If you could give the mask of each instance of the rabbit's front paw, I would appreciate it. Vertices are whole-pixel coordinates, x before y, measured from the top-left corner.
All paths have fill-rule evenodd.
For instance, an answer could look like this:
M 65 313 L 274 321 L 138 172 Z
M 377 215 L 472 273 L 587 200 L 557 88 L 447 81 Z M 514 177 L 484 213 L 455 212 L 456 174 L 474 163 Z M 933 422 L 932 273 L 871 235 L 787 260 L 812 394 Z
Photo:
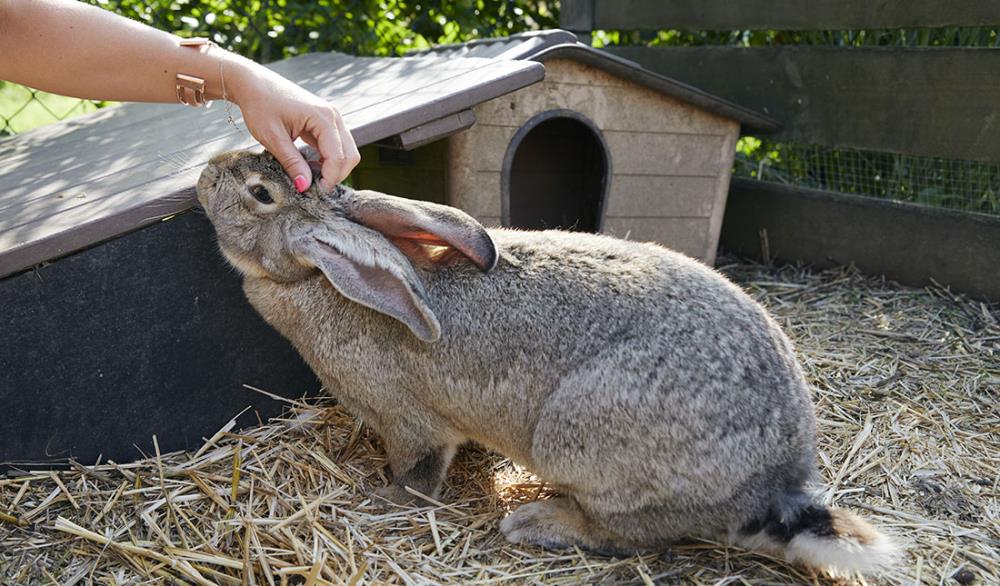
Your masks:
M 600 552 L 619 550 L 611 543 L 610 536 L 595 526 L 572 499 L 563 497 L 523 504 L 501 521 L 500 530 L 509 542 L 530 544 L 549 549 L 565 549 L 575 546 Z

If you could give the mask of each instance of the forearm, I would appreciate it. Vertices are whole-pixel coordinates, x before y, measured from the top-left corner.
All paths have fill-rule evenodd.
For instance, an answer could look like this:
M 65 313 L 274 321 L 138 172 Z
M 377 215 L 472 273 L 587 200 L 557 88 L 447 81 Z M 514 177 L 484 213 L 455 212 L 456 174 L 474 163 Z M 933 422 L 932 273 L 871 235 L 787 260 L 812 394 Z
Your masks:
M 175 79 L 178 72 L 204 79 L 207 99 L 223 98 L 223 75 L 227 97 L 235 102 L 250 70 L 259 68 L 247 60 L 216 47 L 193 48 L 180 46 L 178 37 L 146 26 L 98 8 L 73 1 L 47 0 L 0 0 L 0 78 L 49 92 L 83 98 L 118 101 L 177 102 Z
M 239 105 L 249 132 L 279 160 L 300 193 L 309 187 L 313 174 L 292 141 L 300 138 L 320 152 L 324 182 L 331 184 L 341 181 L 360 160 L 356 145 L 341 116 L 331 104 L 268 69 L 215 46 L 181 47 L 180 38 L 89 5 L 69 0 L 0 0 L 0 78 L 54 93 L 84 98 L 117 101 L 178 102 L 176 77 L 179 73 L 203 79 L 206 100 L 225 98 Z

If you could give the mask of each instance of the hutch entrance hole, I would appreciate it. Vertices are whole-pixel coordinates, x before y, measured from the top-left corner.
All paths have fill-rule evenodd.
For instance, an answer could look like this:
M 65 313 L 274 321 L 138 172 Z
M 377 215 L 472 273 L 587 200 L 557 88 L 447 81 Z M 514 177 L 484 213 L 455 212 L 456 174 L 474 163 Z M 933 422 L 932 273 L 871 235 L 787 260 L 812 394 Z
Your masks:
M 600 131 L 593 122 L 576 112 L 567 110 L 554 110 L 537 115 L 520 128 L 512 139 L 505 156 L 502 179 L 503 223 L 507 226 L 529 229 L 549 229 L 556 228 L 586 232 L 598 232 L 602 229 L 603 212 L 611 173 L 609 152 Z

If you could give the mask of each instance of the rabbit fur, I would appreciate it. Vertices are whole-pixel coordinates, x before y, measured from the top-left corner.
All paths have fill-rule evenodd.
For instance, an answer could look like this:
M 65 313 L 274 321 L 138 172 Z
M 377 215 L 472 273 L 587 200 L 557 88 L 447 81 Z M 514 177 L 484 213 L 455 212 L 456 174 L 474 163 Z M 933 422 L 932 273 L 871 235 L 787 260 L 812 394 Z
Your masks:
M 813 407 L 790 341 L 762 307 L 711 268 L 660 246 L 582 233 L 486 229 L 458 209 L 339 186 L 327 194 L 315 187 L 298 195 L 278 164 L 268 153 L 235 152 L 214 157 L 198 181 L 198 196 L 216 230 L 222 252 L 243 275 L 246 297 L 264 319 L 292 342 L 332 395 L 380 434 L 394 479 L 379 495 L 400 503 L 412 498 L 405 486 L 435 498 L 457 446 L 470 440 L 506 455 L 557 488 L 562 496 L 521 505 L 499 527 L 509 540 L 553 548 L 580 547 L 611 553 L 663 546 L 690 537 L 727 540 L 815 566 L 872 573 L 896 557 L 891 541 L 852 512 L 820 505 L 807 491 L 817 477 Z M 259 202 L 261 188 L 274 203 Z

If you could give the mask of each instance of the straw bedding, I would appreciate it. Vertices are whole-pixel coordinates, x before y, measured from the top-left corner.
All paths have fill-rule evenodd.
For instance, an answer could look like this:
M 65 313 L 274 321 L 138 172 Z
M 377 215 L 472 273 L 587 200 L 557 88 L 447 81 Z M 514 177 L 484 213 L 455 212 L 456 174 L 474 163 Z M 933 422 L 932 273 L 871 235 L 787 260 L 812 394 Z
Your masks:
M 0 582 L 7 584 L 202 584 L 537 583 L 856 584 L 861 580 L 814 573 L 761 555 L 706 542 L 683 544 L 664 552 L 614 560 L 580 551 L 551 552 L 507 544 L 496 529 L 504 513 L 520 503 L 549 495 L 543 483 L 499 456 L 473 448 L 463 450 L 450 470 L 442 502 L 423 501 L 412 509 L 388 506 L 369 495 L 388 479 L 377 438 L 328 401 L 291 402 L 285 417 L 242 431 L 224 427 L 196 453 L 159 454 L 130 464 L 72 465 L 68 471 L 16 474 L 0 480 Z M 1000 584 L 1000 324 L 1000 308 L 957 296 L 942 288 L 908 289 L 846 269 L 822 272 L 731 263 L 722 269 L 770 309 L 792 338 L 814 390 L 818 416 L 820 459 L 829 502 L 854 508 L 905 544 L 909 552 L 897 572 L 868 583 Z

